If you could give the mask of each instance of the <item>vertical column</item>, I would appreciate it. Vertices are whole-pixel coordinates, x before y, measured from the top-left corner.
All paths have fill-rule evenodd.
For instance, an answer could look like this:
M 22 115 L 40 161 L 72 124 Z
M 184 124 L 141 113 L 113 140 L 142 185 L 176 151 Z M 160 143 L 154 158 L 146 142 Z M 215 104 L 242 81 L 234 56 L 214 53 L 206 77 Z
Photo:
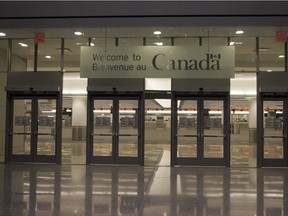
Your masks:
M 6 115 L 6 96 L 5 87 L 7 84 L 7 73 L 0 73 L 0 99 L 1 97 L 0 104 L 0 162 L 4 162 L 5 154 L 5 133 Z
M 249 145 L 250 152 L 249 161 L 249 166 L 256 166 L 256 160 L 257 138 L 257 103 L 256 96 L 254 99 L 254 97 L 249 99 Z
M 73 140 L 72 147 L 72 163 L 76 163 L 85 164 L 85 155 L 86 151 L 85 150 L 86 142 L 82 141 L 86 141 L 87 119 L 87 97 L 85 96 L 74 96 L 72 99 L 72 142 Z
M 10 39 L 7 45 L 7 51 L 6 53 L 5 49 L 0 51 L 0 71 L 4 71 L 0 73 L 0 99 L 1 97 L 0 104 L 0 162 L 4 162 L 5 158 L 5 138 L 6 118 L 6 95 L 5 86 L 7 86 L 7 73 L 11 68 L 11 52 L 7 52 L 12 50 L 11 49 L 12 43 Z M 6 64 L 7 68 L 3 67 L 1 66 L 5 66 Z M 9 50 L 8 48 L 9 46 L 10 48 Z

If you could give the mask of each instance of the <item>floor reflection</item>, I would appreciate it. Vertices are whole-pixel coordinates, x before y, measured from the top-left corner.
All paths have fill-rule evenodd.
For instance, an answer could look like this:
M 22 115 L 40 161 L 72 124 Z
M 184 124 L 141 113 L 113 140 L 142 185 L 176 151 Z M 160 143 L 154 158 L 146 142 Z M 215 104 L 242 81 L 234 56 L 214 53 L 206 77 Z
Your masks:
M 286 169 L 219 168 L 181 167 L 153 167 L 119 166 L 51 165 L 12 164 L 0 164 L 0 215 L 10 216 L 15 215 L 19 216 L 24 215 L 109 215 L 153 215 L 157 216 L 180 215 L 198 216 L 247 215 L 253 215 L 279 216 L 288 215 L 288 173 Z

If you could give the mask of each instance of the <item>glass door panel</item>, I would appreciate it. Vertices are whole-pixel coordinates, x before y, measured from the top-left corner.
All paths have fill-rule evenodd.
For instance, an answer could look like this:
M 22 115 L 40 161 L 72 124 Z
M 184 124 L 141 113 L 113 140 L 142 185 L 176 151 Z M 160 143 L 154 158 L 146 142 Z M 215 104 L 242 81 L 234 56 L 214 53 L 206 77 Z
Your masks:
M 9 108 L 8 112 L 9 116 L 9 130 L 7 146 L 8 150 L 8 161 L 15 162 L 33 162 L 56 163 L 60 163 L 61 156 L 57 157 L 57 153 L 60 148 L 59 144 L 60 140 L 57 137 L 56 131 L 57 120 L 60 114 L 56 112 L 58 106 L 57 100 L 57 96 L 53 96 L 45 98 L 42 96 L 12 96 L 9 101 Z
M 55 155 L 56 137 L 56 99 L 38 99 L 37 101 L 38 109 L 37 134 L 36 132 L 37 138 L 37 155 Z
M 113 131 L 113 116 L 114 112 L 112 111 L 113 109 L 113 100 L 112 100 L 106 99 L 108 100 L 94 100 L 93 119 L 94 119 L 93 124 L 93 156 L 112 156 Z
M 184 157 L 193 158 L 197 158 L 197 136 L 198 132 L 197 127 L 197 111 L 198 107 L 197 104 L 198 104 L 197 100 L 177 100 L 177 104 L 179 104 L 179 108 L 177 110 L 177 157 L 181 157 L 186 158 Z
M 223 158 L 224 156 L 224 141 L 223 124 L 224 120 L 223 117 L 224 115 L 223 110 L 224 104 L 223 100 L 204 100 L 204 104 L 203 115 L 202 114 L 203 120 L 203 132 L 204 154 L 204 158 Z
M 89 130 L 92 130 L 88 142 L 93 144 L 89 148 L 88 162 L 106 164 L 135 164 L 139 163 L 140 152 L 139 147 L 140 134 L 141 127 L 139 126 L 141 122 L 140 100 L 138 96 L 116 96 L 104 96 L 95 96 L 90 106 L 93 110 L 90 111 L 90 115 L 93 112 L 91 116 Z
M 31 153 L 31 108 L 32 100 L 30 99 L 16 99 L 14 100 L 13 101 L 13 119 L 12 140 L 12 154 L 15 155 L 30 155 Z
M 172 163 L 176 165 L 211 165 L 224 166 L 228 164 L 228 156 L 227 148 L 229 137 L 227 139 L 227 126 L 228 116 L 227 112 L 228 108 L 228 103 L 225 96 L 220 97 L 195 95 L 190 97 L 184 95 L 182 96 L 176 96 L 173 102 L 173 112 L 175 116 L 173 116 L 172 132 L 176 134 L 173 137 L 173 159 Z
M 279 100 L 280 101 L 263 101 L 263 115 L 264 113 L 263 122 L 263 135 L 264 159 L 283 159 L 284 157 L 284 143 L 285 141 L 283 123 L 283 115 L 284 117 L 283 110 L 283 101 Z
M 139 130 L 140 130 L 138 125 L 139 117 L 139 101 L 137 100 L 119 100 L 119 108 L 118 129 L 118 156 L 121 157 L 138 157 L 138 144 Z
M 223 151 L 224 153 L 223 144 L 223 138 L 215 137 L 205 137 L 204 142 L 204 158 L 223 158 L 224 156 Z

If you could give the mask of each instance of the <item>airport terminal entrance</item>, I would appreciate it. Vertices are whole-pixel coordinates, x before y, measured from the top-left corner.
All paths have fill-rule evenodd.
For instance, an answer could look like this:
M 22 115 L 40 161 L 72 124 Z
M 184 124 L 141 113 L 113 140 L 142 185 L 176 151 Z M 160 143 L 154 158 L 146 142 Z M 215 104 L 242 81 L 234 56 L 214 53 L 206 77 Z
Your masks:
M 273 74 L 269 73 L 260 73 L 257 79 L 257 85 L 259 90 L 258 94 L 257 111 L 257 117 L 258 121 L 257 124 L 258 132 L 257 141 L 258 147 L 257 156 L 258 167 L 288 167 L 288 147 L 287 149 L 288 141 L 287 137 L 288 135 L 287 128 L 288 130 L 288 121 L 287 117 L 288 111 L 288 101 L 287 86 L 288 74 L 284 72 L 285 73 L 277 73 Z
M 211 94 L 200 92 L 197 94 L 185 94 L 175 93 L 173 97 L 172 128 L 173 134 L 172 139 L 172 165 L 178 165 L 225 166 L 229 166 L 229 136 L 227 136 L 229 133 L 229 117 L 228 94 L 215 93 Z
M 59 123 L 61 115 L 59 109 L 57 109 L 58 105 L 58 96 L 46 95 L 27 96 L 21 95 L 10 95 L 8 102 L 8 131 L 7 135 L 8 143 L 7 147 L 8 147 L 7 161 L 12 162 L 27 162 L 60 163 L 61 155 L 60 157 L 61 152 L 59 149 L 60 145 L 57 132 L 59 127 Z
M 88 120 L 88 143 L 87 147 L 88 153 L 87 163 L 104 164 L 136 164 L 143 165 L 143 102 L 141 94 L 122 94 L 114 91 L 112 95 L 107 95 L 93 94 L 89 97 Z
M 261 111 L 261 116 L 259 121 L 261 125 L 260 132 L 260 148 L 261 152 L 259 152 L 261 157 L 261 166 L 280 167 L 288 167 L 287 142 L 287 114 L 288 96 L 269 96 L 266 94 L 262 94 L 261 99 L 261 107 L 257 110 Z
M 61 118 L 62 102 L 61 88 L 62 82 L 62 74 L 57 72 L 39 72 L 35 73 L 19 72 L 10 72 L 7 77 L 7 85 L 6 89 L 7 93 L 7 116 L 6 141 L 5 162 L 25 162 L 48 163 L 61 163 L 61 144 L 62 132 L 61 128 L 62 124 Z

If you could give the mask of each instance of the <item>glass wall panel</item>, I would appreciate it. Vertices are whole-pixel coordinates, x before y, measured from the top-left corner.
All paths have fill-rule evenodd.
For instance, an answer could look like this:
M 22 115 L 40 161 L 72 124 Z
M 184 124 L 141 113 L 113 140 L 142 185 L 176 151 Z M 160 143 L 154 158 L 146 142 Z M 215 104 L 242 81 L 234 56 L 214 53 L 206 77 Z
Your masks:
M 80 70 L 80 47 L 83 46 L 87 46 L 88 44 L 88 39 L 86 38 L 75 38 L 71 39 L 65 39 L 64 45 L 65 43 L 64 54 L 64 68 L 65 72 L 72 72 L 76 71 L 79 72 Z
M 202 40 L 202 46 L 208 46 L 206 47 L 211 46 L 209 47 L 216 46 L 227 46 L 228 42 L 228 38 L 226 37 L 203 37 Z
M 33 71 L 34 69 L 34 40 L 32 39 L 18 39 L 12 41 L 12 61 L 11 70 L 14 71 Z
M 269 72 L 276 71 L 285 71 L 285 51 L 284 47 L 285 43 L 283 42 L 277 42 L 275 38 L 276 37 L 260 37 L 259 40 L 259 53 L 260 71 L 265 71 Z
M 115 47 L 116 45 L 116 37 L 94 37 L 96 38 L 91 38 L 91 46 L 102 47 Z
M 171 134 L 171 110 L 170 112 L 171 104 L 171 100 L 167 99 L 156 99 L 150 100 L 152 99 L 145 99 L 145 111 L 146 109 L 145 118 L 145 153 L 144 164 L 147 165 L 158 165 L 158 164 L 166 166 L 170 166 L 170 156 Z M 163 110 L 164 108 L 168 110 Z
M 149 46 L 154 46 L 152 45 L 156 46 L 154 45 L 159 46 L 169 46 L 173 43 L 172 42 L 171 38 L 166 38 L 168 37 L 163 38 L 159 37 L 160 38 L 147 38 L 146 41 L 146 45 Z
M 143 44 L 143 38 L 119 38 L 118 42 L 118 46 L 142 46 Z
M 38 43 L 38 66 L 37 71 L 60 71 L 61 67 L 61 40 L 59 39 L 46 39 L 46 41 L 42 43 Z
M 199 41 L 200 39 L 196 37 L 181 37 L 177 38 L 174 38 L 174 45 L 177 46 L 199 46 Z
M 231 101 L 230 129 L 231 149 L 230 147 L 231 155 L 231 159 L 230 164 L 234 167 L 242 167 L 255 166 L 254 163 L 256 156 L 256 140 L 251 140 L 249 133 L 250 133 L 249 125 L 249 121 L 255 120 L 249 117 L 251 110 L 249 110 L 250 106 L 250 103 L 256 104 L 256 98 L 250 99 L 251 102 L 243 97 L 235 96 L 231 96 Z M 255 119 L 256 122 L 256 116 Z M 253 116 L 253 112 L 252 115 Z
M 7 52 L 8 44 L 8 40 L 0 40 L 0 71 L 7 71 Z
M 256 38 L 254 37 L 231 37 L 230 40 L 229 45 L 235 47 L 235 71 L 238 72 L 256 72 L 256 66 L 257 62 L 255 49 L 256 49 Z

